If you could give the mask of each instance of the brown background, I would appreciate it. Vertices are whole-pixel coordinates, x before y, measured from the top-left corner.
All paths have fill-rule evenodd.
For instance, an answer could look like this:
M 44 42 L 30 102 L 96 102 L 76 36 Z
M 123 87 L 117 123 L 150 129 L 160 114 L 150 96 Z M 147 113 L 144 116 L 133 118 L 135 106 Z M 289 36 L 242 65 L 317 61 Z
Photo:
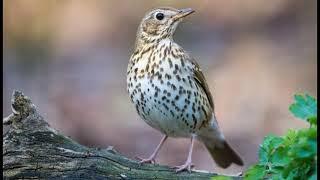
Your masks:
M 3 110 L 7 116 L 10 112 L 10 96 L 13 89 L 19 89 L 32 98 L 42 114 L 53 127 L 83 144 L 103 148 L 111 145 L 124 155 L 131 157 L 138 155 L 149 156 L 159 141 L 162 135 L 148 126 L 139 118 L 126 92 L 126 69 L 129 57 L 133 47 L 137 27 L 145 12 L 152 8 L 160 6 L 172 6 L 178 8 L 192 7 L 197 12 L 186 19 L 178 28 L 175 35 L 175 40 L 194 56 L 202 68 L 214 97 L 217 115 L 220 126 L 232 145 L 243 157 L 247 166 L 257 161 L 258 146 L 264 136 L 270 133 L 281 135 L 289 128 L 299 128 L 307 126 L 304 122 L 295 119 L 287 110 L 295 92 L 307 92 L 316 97 L 316 63 L 316 1 L 308 0 L 279 0 L 275 1 L 253 0 L 172 1 L 166 0 L 158 1 L 90 0 L 12 0 L 4 2 L 4 93 Z M 188 139 L 169 139 L 160 152 L 158 160 L 161 164 L 178 165 L 185 161 L 189 144 Z M 196 143 L 193 157 L 196 168 L 230 174 L 242 170 L 236 166 L 223 170 L 216 167 L 202 144 Z

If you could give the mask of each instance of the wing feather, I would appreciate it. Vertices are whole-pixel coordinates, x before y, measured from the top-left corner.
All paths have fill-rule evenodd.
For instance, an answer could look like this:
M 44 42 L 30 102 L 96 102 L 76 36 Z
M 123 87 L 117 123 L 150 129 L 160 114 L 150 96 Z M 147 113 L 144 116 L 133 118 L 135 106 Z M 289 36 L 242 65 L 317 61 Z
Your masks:
M 195 60 L 193 60 L 191 61 L 194 66 L 193 72 L 194 74 L 194 78 L 199 86 L 203 89 L 209 101 L 210 105 L 212 109 L 213 110 L 214 110 L 214 106 L 213 99 L 208 86 L 206 82 L 205 78 L 201 70 L 199 65 L 198 64 Z

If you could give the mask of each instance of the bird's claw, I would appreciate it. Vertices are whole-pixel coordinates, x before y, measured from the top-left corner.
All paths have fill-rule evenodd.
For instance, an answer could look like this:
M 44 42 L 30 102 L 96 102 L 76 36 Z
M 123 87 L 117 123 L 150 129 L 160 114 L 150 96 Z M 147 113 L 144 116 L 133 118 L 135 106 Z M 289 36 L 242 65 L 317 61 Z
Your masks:
M 139 164 L 148 163 L 155 164 L 156 162 L 154 157 L 150 157 L 146 159 L 136 156 L 135 158 L 139 160 Z
M 186 170 L 189 172 L 191 172 L 191 170 L 194 166 L 195 165 L 191 162 L 186 162 L 186 163 L 180 166 L 175 166 L 174 168 L 176 169 L 176 173 Z

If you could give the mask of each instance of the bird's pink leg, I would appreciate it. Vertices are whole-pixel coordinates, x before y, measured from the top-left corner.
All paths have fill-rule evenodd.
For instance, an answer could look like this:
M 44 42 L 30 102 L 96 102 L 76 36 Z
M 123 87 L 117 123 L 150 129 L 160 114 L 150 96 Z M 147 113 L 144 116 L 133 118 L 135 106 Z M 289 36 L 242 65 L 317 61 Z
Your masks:
M 160 142 L 154 151 L 149 158 L 145 159 L 137 157 L 139 160 L 140 158 L 140 162 L 139 162 L 140 164 L 145 163 L 155 163 L 155 159 L 164 142 L 165 142 L 168 137 L 166 134 L 161 140 Z
M 192 136 L 191 139 L 191 144 L 189 148 L 189 150 L 188 157 L 186 161 L 183 165 L 174 167 L 177 168 L 176 172 L 180 172 L 184 170 L 189 170 L 187 171 L 191 172 L 191 168 L 195 165 L 192 164 L 192 155 L 194 140 L 194 136 Z

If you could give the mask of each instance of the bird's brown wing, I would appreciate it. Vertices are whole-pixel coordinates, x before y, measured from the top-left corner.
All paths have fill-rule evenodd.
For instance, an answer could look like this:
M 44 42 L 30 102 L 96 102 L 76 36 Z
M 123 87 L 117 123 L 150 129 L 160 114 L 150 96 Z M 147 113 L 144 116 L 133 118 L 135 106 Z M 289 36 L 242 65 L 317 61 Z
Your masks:
M 214 109 L 213 99 L 208 86 L 206 82 L 205 78 L 201 70 L 199 65 L 198 64 L 195 60 L 193 60 L 191 61 L 194 66 L 193 73 L 194 71 L 193 75 L 194 73 L 194 78 L 199 86 L 203 89 L 206 94 L 207 97 L 209 101 L 210 105 L 213 111 Z

